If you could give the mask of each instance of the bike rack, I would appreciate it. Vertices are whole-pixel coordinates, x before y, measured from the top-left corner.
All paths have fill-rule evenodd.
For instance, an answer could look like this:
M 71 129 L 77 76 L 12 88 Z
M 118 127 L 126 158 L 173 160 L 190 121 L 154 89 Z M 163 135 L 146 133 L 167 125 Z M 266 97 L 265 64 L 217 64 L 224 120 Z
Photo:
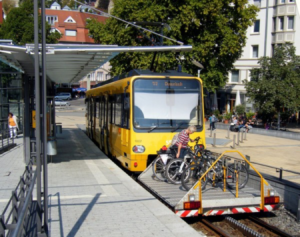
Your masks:
M 242 154 L 237 150 L 226 150 L 228 151 L 224 151 L 206 171 L 199 180 L 194 186 L 193 188 L 194 190 L 198 188 L 199 190 L 199 199 L 201 202 L 202 198 L 202 189 L 201 184 L 200 186 L 202 180 L 207 174 L 217 163 L 226 153 L 238 153 L 249 166 L 257 173 L 261 180 L 261 197 L 260 210 L 264 211 L 264 195 L 265 197 L 264 190 L 264 185 L 269 186 L 268 182 L 261 175 L 258 170 L 256 170 L 243 154 Z M 224 176 L 223 177 L 224 187 L 223 192 L 226 192 L 226 177 L 227 165 L 224 158 L 222 163 L 223 167 Z M 238 198 L 238 176 L 236 179 L 236 198 Z M 198 209 L 198 213 L 201 214 L 203 213 L 203 208 L 201 204 L 201 207 Z

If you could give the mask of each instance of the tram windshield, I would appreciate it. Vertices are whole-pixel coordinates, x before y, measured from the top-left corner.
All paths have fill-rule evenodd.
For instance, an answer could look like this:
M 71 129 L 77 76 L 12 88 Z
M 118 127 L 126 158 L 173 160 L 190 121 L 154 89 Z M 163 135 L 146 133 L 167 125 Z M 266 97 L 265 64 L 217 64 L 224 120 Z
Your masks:
M 190 80 L 184 79 L 162 79 L 136 79 L 133 86 L 134 94 L 133 102 L 134 106 L 134 128 L 142 128 L 154 130 L 154 129 L 165 128 L 177 129 L 184 128 L 190 125 L 196 125 L 198 128 L 203 125 L 202 116 L 202 104 L 201 85 L 199 81 L 195 79 Z

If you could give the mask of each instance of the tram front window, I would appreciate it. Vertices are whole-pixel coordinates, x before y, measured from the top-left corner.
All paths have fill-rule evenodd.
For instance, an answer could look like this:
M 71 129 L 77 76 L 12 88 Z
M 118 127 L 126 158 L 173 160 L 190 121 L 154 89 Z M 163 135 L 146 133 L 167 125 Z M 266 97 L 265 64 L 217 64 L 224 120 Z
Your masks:
M 199 81 L 195 79 L 190 80 L 184 79 L 136 79 L 133 86 L 134 92 L 134 120 L 134 127 L 137 129 L 149 129 L 153 128 L 158 129 L 165 129 L 184 128 L 190 125 L 195 125 L 199 128 L 203 126 L 202 115 L 202 103 L 201 86 Z

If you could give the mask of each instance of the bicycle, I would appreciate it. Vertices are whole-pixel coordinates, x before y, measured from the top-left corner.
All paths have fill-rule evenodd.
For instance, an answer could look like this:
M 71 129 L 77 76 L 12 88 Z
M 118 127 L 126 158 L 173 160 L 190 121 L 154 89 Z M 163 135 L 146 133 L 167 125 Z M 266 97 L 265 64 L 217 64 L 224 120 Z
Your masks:
M 161 151 L 157 151 L 158 157 L 153 161 L 152 166 L 153 175 L 160 181 L 166 181 L 165 171 L 168 160 L 173 159 L 174 155 L 175 153 L 176 155 L 176 149 L 175 151 L 173 147 L 168 148 L 164 146 L 159 150 Z
M 183 188 L 188 191 L 194 186 L 208 169 L 212 167 L 207 173 L 205 177 L 202 178 L 201 186 L 204 190 L 209 180 L 212 184 L 212 186 L 216 186 L 217 182 L 223 181 L 224 175 L 224 167 L 226 170 L 226 183 L 228 188 L 232 189 L 236 188 L 236 182 L 238 177 L 238 188 L 241 189 L 245 187 L 248 182 L 249 174 L 247 169 L 241 162 L 237 162 L 233 163 L 227 165 L 224 158 L 223 161 L 219 161 L 215 164 L 215 159 L 211 157 L 211 153 L 206 150 L 203 153 L 202 158 L 200 164 L 196 165 L 190 165 L 186 167 L 181 178 L 181 183 Z M 214 165 L 212 168 L 213 163 Z
M 181 158 L 175 158 L 168 162 L 167 166 L 165 168 L 165 175 L 167 179 L 168 182 L 175 184 L 180 184 L 181 182 L 181 176 L 183 172 L 183 171 L 188 165 L 192 164 L 196 164 L 200 161 L 198 161 L 199 155 L 200 150 L 203 149 L 203 145 L 199 145 L 198 143 L 200 139 L 200 137 L 198 137 L 193 141 L 197 143 L 194 147 L 194 151 L 193 152 L 192 147 L 187 147 L 187 154 L 183 159 Z

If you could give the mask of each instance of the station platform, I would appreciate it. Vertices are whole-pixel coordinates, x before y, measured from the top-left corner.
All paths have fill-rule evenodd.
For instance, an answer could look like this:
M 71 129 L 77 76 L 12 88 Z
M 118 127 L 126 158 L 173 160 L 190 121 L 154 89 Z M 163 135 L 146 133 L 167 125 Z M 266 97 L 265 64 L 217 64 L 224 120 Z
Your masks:
M 123 171 L 101 152 L 79 127 L 72 126 L 68 128 L 63 128 L 63 133 L 57 135 L 57 143 L 58 155 L 52 157 L 52 162 L 48 164 L 49 196 L 49 231 L 50 236 L 136 236 L 205 236 L 192 228 L 173 212 L 148 192 Z

